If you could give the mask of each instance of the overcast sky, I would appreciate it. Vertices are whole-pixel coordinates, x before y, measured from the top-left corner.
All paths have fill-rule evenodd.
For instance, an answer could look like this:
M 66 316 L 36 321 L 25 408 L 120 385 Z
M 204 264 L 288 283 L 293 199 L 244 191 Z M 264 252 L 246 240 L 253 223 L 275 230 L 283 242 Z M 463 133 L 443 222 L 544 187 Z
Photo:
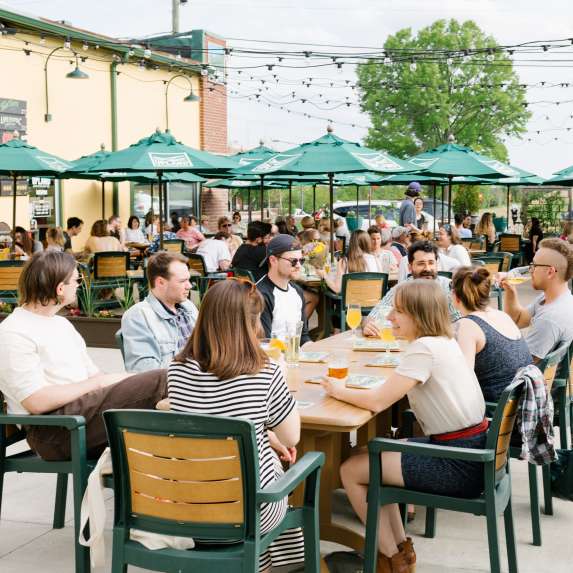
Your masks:
M 228 41 L 231 46 L 254 46 L 272 49 L 278 46 L 248 43 L 238 39 L 330 44 L 349 46 L 382 46 L 386 37 L 402 28 L 410 27 L 415 31 L 441 18 L 471 19 L 501 44 L 513 44 L 527 41 L 573 38 L 573 2 L 568 0 L 366 0 L 191 0 L 181 8 L 181 30 L 206 29 L 220 36 L 237 39 Z M 524 140 L 511 140 L 507 144 L 513 164 L 547 177 L 557 170 L 573 164 L 573 130 L 566 131 L 567 126 L 573 128 L 573 46 L 568 54 L 558 56 L 570 62 L 516 68 L 522 83 L 571 83 L 569 88 L 529 88 L 527 101 L 572 101 L 558 105 L 551 103 L 532 106 L 533 115 Z M 171 31 L 171 0 L 3 0 L 2 5 L 57 20 L 65 19 L 76 26 L 117 37 L 140 37 Z M 326 121 L 306 118 L 233 95 L 229 100 L 229 139 L 232 146 L 247 148 L 257 145 L 261 138 L 268 145 L 281 150 L 324 134 Z M 322 83 L 335 82 L 336 86 L 355 79 L 353 70 L 348 66 L 339 73 L 331 67 L 303 72 L 280 72 L 280 85 L 273 86 L 265 95 L 268 101 L 279 102 L 295 89 L 298 97 L 307 93 L 311 101 L 344 101 L 346 96 L 355 102 L 355 94 L 350 88 L 304 88 L 300 81 L 307 77 L 323 78 Z M 335 133 L 348 139 L 362 140 L 369 120 L 354 107 L 343 107 L 328 112 L 319 110 L 307 104 L 290 106 L 292 110 L 331 118 L 350 125 L 335 124 Z M 231 72 L 230 88 L 243 96 L 253 93 L 260 82 L 241 81 L 235 72 Z M 268 77 L 274 72 L 256 70 L 253 75 Z M 232 57 L 231 66 L 245 62 Z

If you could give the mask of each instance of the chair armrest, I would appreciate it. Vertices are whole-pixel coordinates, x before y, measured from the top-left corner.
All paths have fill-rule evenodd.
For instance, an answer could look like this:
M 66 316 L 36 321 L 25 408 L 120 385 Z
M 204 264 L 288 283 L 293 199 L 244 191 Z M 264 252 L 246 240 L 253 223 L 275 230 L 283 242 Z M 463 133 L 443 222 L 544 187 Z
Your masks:
M 0 415 L 0 425 L 15 425 L 38 426 L 43 426 L 62 427 L 71 430 L 73 430 L 86 425 L 84 416 L 60 415 Z
M 278 502 L 289 494 L 311 474 L 321 468 L 324 464 L 325 458 L 324 453 L 320 452 L 309 452 L 287 470 L 284 475 L 262 490 L 258 491 L 256 497 L 257 501 L 257 505 L 267 502 Z
M 488 462 L 494 460 L 496 454 L 494 450 L 488 449 L 479 449 L 454 447 L 403 441 L 380 438 L 375 438 L 368 443 L 369 454 L 378 454 L 384 451 L 390 451 L 430 457 L 436 457 L 478 462 Z
M 416 415 L 412 409 L 406 409 L 402 414 L 403 425 L 404 433 L 399 437 L 413 437 L 413 431 L 414 423 L 416 420 Z

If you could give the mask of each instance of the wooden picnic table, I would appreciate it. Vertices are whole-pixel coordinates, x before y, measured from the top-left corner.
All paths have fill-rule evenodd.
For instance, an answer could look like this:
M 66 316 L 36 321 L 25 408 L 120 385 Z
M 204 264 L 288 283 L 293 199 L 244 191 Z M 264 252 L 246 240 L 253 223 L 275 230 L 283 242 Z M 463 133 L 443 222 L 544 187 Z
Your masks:
M 334 522 L 332 518 L 332 493 L 341 486 L 340 477 L 340 465 L 350 454 L 350 432 L 357 432 L 357 446 L 365 446 L 373 437 L 385 435 L 390 429 L 392 411 L 388 410 L 377 415 L 369 411 L 335 399 L 327 395 L 319 384 L 304 382 L 310 378 L 327 374 L 327 363 L 300 363 L 298 367 L 288 368 L 287 377 L 288 384 L 299 405 L 302 426 L 301 439 L 298 446 L 299 457 L 310 451 L 321 451 L 325 453 L 326 460 L 321 474 L 320 495 L 320 539 L 336 542 L 362 552 L 364 545 L 364 536 Z M 393 373 L 393 368 L 365 366 L 374 359 L 379 353 L 352 351 L 351 332 L 345 332 L 305 346 L 304 351 L 321 351 L 340 354 L 344 352 L 348 353 L 350 374 L 362 374 L 385 377 Z M 299 489 L 294 494 L 294 503 L 301 503 L 303 490 Z

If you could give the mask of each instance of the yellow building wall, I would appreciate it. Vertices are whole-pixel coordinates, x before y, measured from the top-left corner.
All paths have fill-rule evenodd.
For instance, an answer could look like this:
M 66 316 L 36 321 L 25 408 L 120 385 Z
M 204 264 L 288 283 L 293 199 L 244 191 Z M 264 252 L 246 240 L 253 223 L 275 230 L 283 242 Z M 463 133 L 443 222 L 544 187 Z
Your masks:
M 47 56 L 54 47 L 63 46 L 62 42 L 48 41 L 41 46 L 39 36 L 18 34 L 18 36 L 0 36 L 0 76 L 4 79 L 0 92 L 0 98 L 24 100 L 27 104 L 27 140 L 30 144 L 70 161 L 97 151 L 102 143 L 111 151 L 112 132 L 111 103 L 111 53 L 105 49 L 83 51 L 81 44 L 72 44 L 80 57 L 88 57 L 85 63 L 80 62 L 80 69 L 90 75 L 88 79 L 69 79 L 65 77 L 75 66 L 74 55 L 67 49 L 58 50 L 50 59 L 48 65 L 48 90 L 51 121 L 45 122 L 45 92 L 44 67 Z M 118 149 L 123 148 L 152 133 L 156 128 L 165 129 L 165 85 L 176 74 L 167 70 L 148 70 L 136 64 L 117 64 L 117 123 Z M 74 241 L 74 248 L 79 249 L 87 239 L 92 222 L 101 217 L 101 182 L 86 180 L 63 180 L 62 185 L 62 227 L 70 216 L 78 216 L 85 221 L 84 231 Z M 184 78 L 177 78 L 169 86 L 169 122 L 172 133 L 181 141 L 193 147 L 199 147 L 199 105 L 194 102 L 184 102 L 183 98 L 189 93 L 189 82 Z M 125 223 L 130 214 L 130 183 L 120 183 L 119 188 L 120 216 Z M 18 198 L 17 222 L 28 229 L 27 198 Z M 12 214 L 10 198 L 0 197 L 0 220 L 11 222 Z M 106 216 L 112 215 L 112 183 L 106 183 Z M 199 88 L 197 76 L 192 78 L 195 94 Z M 24 52 L 24 48 L 33 51 L 28 57 Z

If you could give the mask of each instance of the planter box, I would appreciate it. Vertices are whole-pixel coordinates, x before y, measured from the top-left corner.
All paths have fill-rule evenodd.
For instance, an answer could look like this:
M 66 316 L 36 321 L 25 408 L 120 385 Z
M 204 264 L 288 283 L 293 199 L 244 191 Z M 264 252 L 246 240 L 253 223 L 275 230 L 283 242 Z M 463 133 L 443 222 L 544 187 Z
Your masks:
M 87 347 L 104 348 L 117 348 L 115 340 L 115 333 L 121 328 L 121 318 L 95 318 L 69 316 L 65 317 L 71 322 L 81 335 L 85 342 Z M 5 313 L 0 313 L 0 323 L 9 315 Z
M 104 318 L 74 317 L 67 317 L 84 339 L 87 347 L 104 348 L 117 348 L 115 340 L 115 333 L 121 328 L 121 318 Z

